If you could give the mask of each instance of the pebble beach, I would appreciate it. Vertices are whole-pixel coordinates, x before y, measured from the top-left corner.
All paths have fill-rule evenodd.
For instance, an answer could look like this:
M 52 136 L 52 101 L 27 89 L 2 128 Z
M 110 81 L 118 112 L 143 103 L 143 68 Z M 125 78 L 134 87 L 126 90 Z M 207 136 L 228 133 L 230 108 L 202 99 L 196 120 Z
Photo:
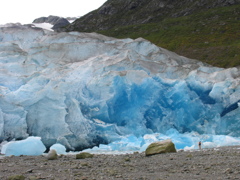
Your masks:
M 112 180 L 177 180 L 215 180 L 236 179 L 240 179 L 240 146 L 230 146 L 211 149 L 207 149 L 188 151 L 179 151 L 176 153 L 172 153 L 160 154 L 146 157 L 144 153 L 140 153 L 136 152 L 132 154 L 117 155 L 95 154 L 92 158 L 80 159 L 76 159 L 76 155 L 61 155 L 55 160 L 48 160 L 45 155 L 39 156 L 9 156 L 11 157 L 0 156 L 0 180 L 14 179 L 37 180 L 37 179 L 62 180 Z

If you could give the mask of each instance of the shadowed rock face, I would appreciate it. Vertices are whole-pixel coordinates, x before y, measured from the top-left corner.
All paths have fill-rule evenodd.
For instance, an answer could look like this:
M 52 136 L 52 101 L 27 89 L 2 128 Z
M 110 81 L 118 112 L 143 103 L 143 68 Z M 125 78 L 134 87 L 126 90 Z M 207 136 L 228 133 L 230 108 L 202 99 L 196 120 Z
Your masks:
M 46 17 L 41 17 L 36 19 L 32 22 L 35 23 L 44 23 L 49 19 Z
M 55 22 L 53 27 L 52 28 L 53 30 L 59 32 L 57 31 L 61 31 L 61 28 L 63 28 L 67 26 L 69 24 L 70 24 L 68 20 L 64 18 L 61 18 L 59 19 Z

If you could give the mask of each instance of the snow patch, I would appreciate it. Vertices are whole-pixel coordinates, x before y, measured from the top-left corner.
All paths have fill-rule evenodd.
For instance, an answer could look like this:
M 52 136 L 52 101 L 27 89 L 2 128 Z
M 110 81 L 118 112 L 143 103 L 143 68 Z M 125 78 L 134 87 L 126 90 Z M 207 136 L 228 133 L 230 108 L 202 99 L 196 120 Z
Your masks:
M 40 28 L 45 29 L 51 31 L 55 31 L 52 29 L 53 25 L 49 23 L 33 23 L 34 26 Z

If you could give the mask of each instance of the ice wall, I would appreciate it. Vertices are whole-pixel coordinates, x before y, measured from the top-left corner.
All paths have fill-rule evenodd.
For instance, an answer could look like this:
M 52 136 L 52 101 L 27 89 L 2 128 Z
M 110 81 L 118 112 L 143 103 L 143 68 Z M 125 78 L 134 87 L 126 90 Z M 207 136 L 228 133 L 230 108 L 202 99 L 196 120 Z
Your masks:
M 129 39 L 116 39 L 93 33 L 56 33 L 41 29 L 18 25 L 18 26 L 0 27 L 0 140 L 24 139 L 30 136 L 39 136 L 47 148 L 56 143 L 62 144 L 69 150 L 79 150 L 101 144 L 119 141 L 122 137 L 131 135 L 142 138 L 145 134 L 158 133 L 167 133 L 169 129 L 174 129 L 183 134 L 193 132 L 204 134 L 240 136 L 240 75 L 239 68 L 223 69 L 209 66 L 198 61 L 186 58 L 156 46 L 141 38 L 135 40 Z

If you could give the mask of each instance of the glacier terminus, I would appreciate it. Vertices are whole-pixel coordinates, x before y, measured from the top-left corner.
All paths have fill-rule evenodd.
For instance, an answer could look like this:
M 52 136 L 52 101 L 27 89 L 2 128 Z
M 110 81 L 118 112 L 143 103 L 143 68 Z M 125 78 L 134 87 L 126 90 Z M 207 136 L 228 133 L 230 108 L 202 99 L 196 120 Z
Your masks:
M 64 145 L 68 151 L 77 151 L 89 148 L 112 150 L 139 150 L 152 141 L 171 138 L 178 149 L 196 146 L 196 142 L 200 140 L 207 146 L 216 145 L 227 145 L 240 144 L 240 74 L 239 67 L 225 69 L 210 66 L 199 61 L 183 57 L 153 44 L 141 38 L 135 39 L 117 39 L 94 33 L 66 32 L 58 33 L 26 25 L 0 26 L 0 142 L 25 139 L 32 136 L 40 137 L 44 145 L 48 148 L 57 143 Z

